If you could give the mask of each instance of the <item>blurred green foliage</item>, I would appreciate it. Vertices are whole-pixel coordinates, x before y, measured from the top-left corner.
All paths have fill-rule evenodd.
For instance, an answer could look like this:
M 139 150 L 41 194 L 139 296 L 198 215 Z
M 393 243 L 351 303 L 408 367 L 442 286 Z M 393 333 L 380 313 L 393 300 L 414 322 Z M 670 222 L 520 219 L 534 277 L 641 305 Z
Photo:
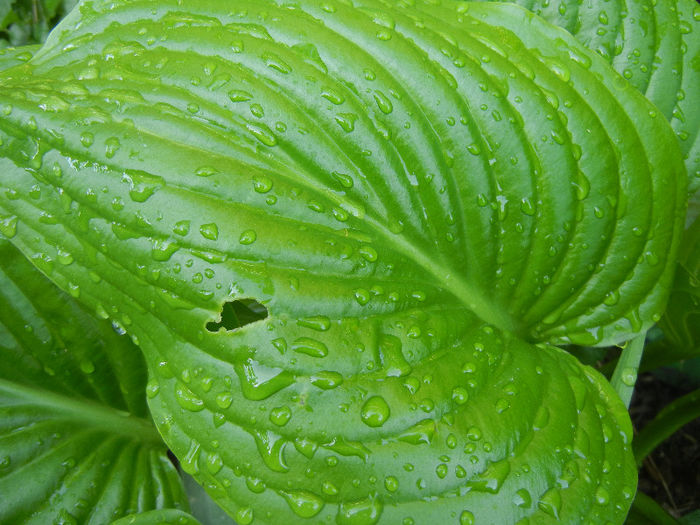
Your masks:
M 46 39 L 50 30 L 72 9 L 78 0 L 0 0 L 0 48 L 10 47 L 40 43 Z

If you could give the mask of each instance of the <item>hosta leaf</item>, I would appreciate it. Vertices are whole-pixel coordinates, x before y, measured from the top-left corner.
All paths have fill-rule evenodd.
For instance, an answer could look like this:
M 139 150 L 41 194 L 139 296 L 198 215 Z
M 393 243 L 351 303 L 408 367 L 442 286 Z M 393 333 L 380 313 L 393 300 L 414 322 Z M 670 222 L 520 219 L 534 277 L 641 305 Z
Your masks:
M 700 186 L 700 67 L 700 6 L 696 0 L 622 0 L 581 2 L 577 0 L 554 2 L 547 0 L 511 0 L 543 17 L 550 22 L 568 30 L 582 43 L 602 56 L 626 79 L 649 98 L 670 121 L 681 145 L 689 177 L 689 192 L 695 192 Z M 459 10 L 459 3 L 451 0 L 443 0 L 443 4 L 452 4 Z
M 96 322 L 76 302 L 53 286 L 7 241 L 0 241 L 0 359 L 4 365 L 0 369 L 0 523 L 80 523 L 103 524 L 128 513 L 168 506 L 186 506 L 178 475 L 166 455 L 166 449 L 149 419 L 143 393 L 145 365 L 138 349 L 124 336 L 117 335 L 107 321 Z
M 2 230 L 45 274 L 138 338 L 150 370 L 149 393 L 156 423 L 182 464 L 239 523 L 260 522 L 423 523 L 441 520 L 482 523 L 623 520 L 636 484 L 629 444 L 630 426 L 624 407 L 604 380 L 550 343 L 611 344 L 647 328 L 663 310 L 685 209 L 685 172 L 676 138 L 656 109 L 602 60 L 565 33 L 516 6 L 462 3 L 459 11 L 375 1 L 357 3 L 300 1 L 290 5 L 212 0 L 181 5 L 177 1 L 84 3 L 67 18 L 33 59 L 0 75 Z

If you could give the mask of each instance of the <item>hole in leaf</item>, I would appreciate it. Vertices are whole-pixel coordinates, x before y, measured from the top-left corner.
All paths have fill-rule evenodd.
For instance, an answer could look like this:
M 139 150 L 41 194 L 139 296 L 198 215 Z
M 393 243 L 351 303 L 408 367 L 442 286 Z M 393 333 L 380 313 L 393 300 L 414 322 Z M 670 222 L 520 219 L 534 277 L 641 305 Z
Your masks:
M 231 301 L 224 303 L 218 321 L 214 321 L 206 323 L 206 329 L 211 332 L 217 332 L 223 329 L 227 331 L 235 330 L 254 322 L 266 319 L 268 316 L 268 312 L 267 308 L 257 301 L 253 299 L 238 299 L 240 300 Z

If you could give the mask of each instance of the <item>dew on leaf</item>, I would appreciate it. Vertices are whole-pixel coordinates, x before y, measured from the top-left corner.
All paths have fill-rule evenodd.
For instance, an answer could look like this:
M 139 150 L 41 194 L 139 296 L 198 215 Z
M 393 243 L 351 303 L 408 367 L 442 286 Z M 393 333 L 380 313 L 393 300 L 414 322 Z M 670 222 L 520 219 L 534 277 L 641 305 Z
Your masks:
M 236 512 L 235 518 L 237 525 L 250 525 L 253 521 L 254 517 L 254 513 L 252 508 L 248 507 L 243 507 Z
M 378 427 L 383 425 L 390 416 L 390 409 L 385 399 L 380 396 L 373 396 L 365 402 L 361 410 L 361 420 L 367 425 L 371 427 Z
M 308 491 L 298 490 L 300 491 L 280 491 L 279 493 L 286 501 L 292 511 L 301 518 L 311 518 L 317 515 L 322 510 L 324 503 L 318 496 Z
M 14 215 L 8 216 L 0 216 L 0 233 L 4 236 L 9 239 L 13 238 L 17 234 L 18 217 Z
M 242 232 L 239 238 L 239 243 L 243 245 L 249 245 L 254 243 L 257 239 L 257 235 L 255 231 L 251 230 L 247 230 Z
M 338 525 L 375 525 L 379 520 L 383 511 L 383 505 L 380 499 L 373 495 L 368 498 L 352 502 L 343 502 L 340 506 L 335 520 Z
M 289 468 L 286 463 L 285 458 L 285 449 L 288 443 L 282 436 L 270 431 L 263 431 L 253 430 L 253 435 L 257 449 L 263 461 L 267 467 L 276 472 L 287 472 Z
M 299 337 L 292 344 L 291 349 L 296 352 L 311 356 L 312 357 L 321 358 L 328 355 L 328 350 L 325 344 L 320 341 L 306 337 Z
M 343 375 L 337 372 L 331 371 L 321 371 L 311 376 L 310 380 L 313 385 L 324 390 L 332 389 L 338 387 L 343 381 Z
M 460 515 L 460 525 L 474 525 L 475 521 L 474 515 L 471 511 L 465 510 Z
M 290 419 L 292 415 L 290 408 L 286 406 L 281 406 L 283 407 L 278 407 L 271 410 L 269 418 L 271 422 L 278 426 L 283 426 L 287 424 Z
M 198 412 L 204 409 L 205 407 L 203 400 L 201 399 L 183 384 L 177 384 L 175 390 L 175 396 L 178 403 L 182 408 L 191 412 Z
M 200 226 L 200 234 L 205 238 L 214 241 L 218 239 L 219 232 L 218 229 L 218 225 L 214 223 L 208 223 Z

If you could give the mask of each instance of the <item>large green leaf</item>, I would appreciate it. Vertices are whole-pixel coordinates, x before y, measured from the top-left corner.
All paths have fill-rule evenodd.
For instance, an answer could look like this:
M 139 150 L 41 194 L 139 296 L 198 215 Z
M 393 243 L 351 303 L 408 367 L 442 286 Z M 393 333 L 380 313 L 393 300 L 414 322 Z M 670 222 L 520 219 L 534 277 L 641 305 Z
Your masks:
M 605 380 L 551 343 L 611 344 L 648 328 L 663 312 L 685 209 L 685 172 L 673 130 L 654 107 L 598 57 L 566 33 L 516 6 L 461 3 L 458 11 L 369 0 L 359 3 L 298 1 L 282 6 L 258 1 L 144 2 L 85 2 L 63 22 L 33 59 L 0 75 L 2 230 L 46 275 L 139 340 L 151 373 L 148 389 L 156 424 L 183 465 L 238 522 L 432 523 L 441 520 L 482 523 L 623 521 L 635 489 L 635 469 L 629 447 L 630 423 L 623 405 Z
M 509 0 L 531 10 L 552 23 L 568 30 L 582 43 L 602 56 L 626 79 L 649 98 L 670 121 L 681 145 L 689 177 L 689 192 L 695 192 L 700 186 L 700 87 L 700 6 L 696 0 L 612 0 L 582 2 L 578 0 L 564 0 L 557 2 L 546 0 Z
M 148 416 L 144 394 L 145 368 L 141 354 L 126 336 L 117 335 L 107 321 L 94 321 L 73 299 L 56 289 L 8 242 L 0 240 L 0 359 L 3 363 L 0 373 L 0 522 L 17 524 L 74 523 L 104 524 L 130 513 L 168 506 L 187 506 L 178 475 L 166 455 L 166 449 Z

